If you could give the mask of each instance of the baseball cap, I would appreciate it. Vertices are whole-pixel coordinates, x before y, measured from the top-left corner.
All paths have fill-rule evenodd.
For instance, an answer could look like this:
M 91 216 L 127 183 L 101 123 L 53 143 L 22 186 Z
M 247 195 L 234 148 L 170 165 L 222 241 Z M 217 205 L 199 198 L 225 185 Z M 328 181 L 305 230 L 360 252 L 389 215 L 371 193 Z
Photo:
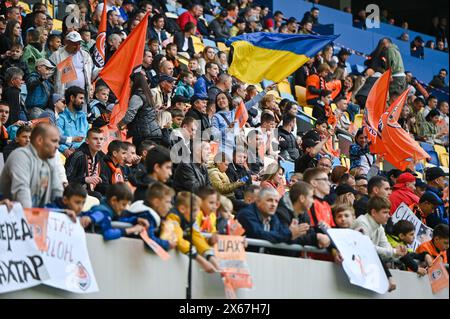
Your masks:
M 35 64 L 36 67 L 44 65 L 46 67 L 50 69 L 52 69 L 56 67 L 48 60 L 44 58 L 41 58 L 37 60 Z
M 181 95 L 175 95 L 171 100 L 172 103 L 187 103 L 189 100 L 183 96 Z
M 412 182 L 416 183 L 416 179 L 415 176 L 408 172 L 409 173 L 403 173 L 397 178 L 396 183 L 397 184 L 402 184 Z
M 422 179 L 418 178 L 416 178 L 416 182 L 415 184 L 416 188 L 418 187 L 422 188 L 426 188 L 427 186 L 427 185 Z
M 72 31 L 67 34 L 65 39 L 72 42 L 81 42 L 82 40 L 81 35 L 76 31 Z
M 64 100 L 65 99 L 63 95 L 55 93 L 53 94 L 52 95 L 52 103 L 55 104 L 59 101 L 62 100 Z
M 444 177 L 449 176 L 449 174 L 444 172 L 440 167 L 430 167 L 432 168 L 428 168 L 425 172 L 427 182 L 428 181 L 432 181 L 440 177 Z
M 314 147 L 319 142 L 313 139 L 307 138 L 308 139 L 303 139 L 302 143 L 302 147 L 305 149 L 309 147 Z
M 194 94 L 191 98 L 191 104 L 193 104 L 198 100 L 207 100 L 209 99 L 207 95 L 203 93 L 198 93 Z
M 159 83 L 164 82 L 162 81 L 175 82 L 176 80 L 176 79 L 172 77 L 165 74 L 161 74 L 159 77 Z
M 335 191 L 338 196 L 343 195 L 348 193 L 352 193 L 357 196 L 358 192 L 348 184 L 342 184 L 338 186 L 337 186 Z
M 419 201 L 420 203 L 427 202 L 437 206 L 442 205 L 445 203 L 436 195 L 431 192 L 427 191 L 422 196 Z

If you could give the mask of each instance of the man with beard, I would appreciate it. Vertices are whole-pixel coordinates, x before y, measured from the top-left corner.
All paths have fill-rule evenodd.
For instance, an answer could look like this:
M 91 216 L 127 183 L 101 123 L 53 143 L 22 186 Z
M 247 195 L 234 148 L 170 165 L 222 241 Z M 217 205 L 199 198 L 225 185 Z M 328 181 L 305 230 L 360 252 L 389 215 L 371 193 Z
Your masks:
M 10 155 L 4 166 L 0 180 L 0 192 L 7 198 L 21 203 L 24 208 L 39 207 L 43 207 L 63 194 L 63 184 L 55 168 L 56 162 L 54 158 L 59 142 L 59 133 L 57 128 L 51 124 L 41 123 L 36 126 L 31 133 L 30 144 L 24 147 L 19 148 Z
M 65 93 L 65 99 L 67 103 L 67 108 L 58 116 L 57 125 L 62 137 L 66 138 L 66 141 L 60 145 L 59 150 L 68 158 L 81 144 L 86 136 L 89 127 L 86 113 L 82 111 L 82 109 L 84 102 L 84 90 L 76 85 L 67 89 Z

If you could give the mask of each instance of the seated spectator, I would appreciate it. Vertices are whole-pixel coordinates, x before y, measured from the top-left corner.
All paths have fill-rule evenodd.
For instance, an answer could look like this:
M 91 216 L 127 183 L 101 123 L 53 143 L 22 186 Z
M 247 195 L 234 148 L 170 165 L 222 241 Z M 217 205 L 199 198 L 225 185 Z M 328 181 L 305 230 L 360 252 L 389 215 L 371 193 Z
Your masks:
M 230 160 L 227 155 L 223 152 L 219 152 L 214 159 L 214 165 L 208 169 L 208 173 L 211 183 L 215 190 L 219 192 L 220 194 L 230 198 L 235 198 L 234 191 L 238 188 L 243 187 L 247 183 L 248 176 L 245 176 L 239 180 L 232 183 L 226 173 L 230 163 Z
M 63 184 L 59 176 L 56 171 L 56 162 L 54 158 L 58 146 L 59 136 L 57 128 L 47 123 L 42 123 L 35 126 L 32 132 L 29 145 L 18 149 L 10 155 L 3 168 L 0 179 L 0 194 L 14 201 L 20 202 L 24 208 L 39 207 L 43 207 L 57 197 L 62 195 L 63 191 Z
M 331 104 L 330 104 L 332 100 L 331 95 L 332 92 L 328 90 L 322 90 L 319 94 L 319 98 L 316 102 L 313 108 L 312 116 L 318 120 L 324 121 L 330 125 L 334 126 L 336 123 L 336 119 L 331 108 Z
M 5 162 L 11 153 L 16 149 L 20 147 L 24 147 L 28 145 L 30 142 L 30 138 L 32 130 L 32 127 L 27 125 L 23 125 L 25 126 L 20 126 L 17 131 L 14 141 L 5 146 L 3 150 L 3 158 Z
M 240 181 L 245 182 L 247 186 L 252 184 L 252 178 L 249 172 L 245 167 L 247 159 L 247 154 L 244 149 L 239 147 L 233 153 L 233 162 L 229 164 L 228 168 L 226 171 L 226 173 L 232 183 Z M 234 193 L 237 200 L 244 200 L 244 193 L 245 186 L 240 187 L 235 189 Z
M 132 192 L 126 184 L 122 183 L 116 183 L 118 184 L 111 185 L 107 190 L 105 199 L 101 201 L 101 204 L 93 207 L 88 211 L 81 214 L 82 217 L 89 217 L 89 222 L 99 227 L 105 241 L 106 240 L 112 240 L 131 235 L 136 235 L 145 230 L 145 227 L 149 225 L 144 221 L 135 219 L 132 227 L 118 229 L 112 227 L 111 222 L 120 218 L 132 199 Z M 127 222 L 131 222 L 131 219 L 127 219 Z
M 433 261 L 437 258 L 440 257 L 445 265 L 448 263 L 449 236 L 449 230 L 448 225 L 444 224 L 439 224 L 434 228 L 432 240 L 421 244 L 416 250 L 416 253 L 421 253 L 425 252 L 432 257 Z M 428 264 L 429 268 L 431 265 L 429 262 Z
M 413 223 L 409 221 L 405 220 L 399 220 L 393 227 L 392 234 L 388 234 L 387 238 L 391 246 L 395 248 L 400 245 L 406 246 L 414 244 L 415 236 L 415 227 Z M 416 261 L 426 261 L 427 265 L 431 265 L 433 260 L 431 256 L 426 252 L 419 254 L 414 252 L 411 247 L 407 249 L 407 254 L 401 258 L 400 257 L 400 262 L 403 264 L 404 270 L 411 270 L 415 272 L 420 276 L 425 276 L 427 272 L 426 268 L 420 267 Z
M 207 95 L 209 88 L 215 85 L 215 82 L 219 73 L 219 68 L 217 63 L 213 62 L 207 62 L 205 68 L 205 74 L 200 77 L 195 83 L 194 86 L 194 92 L 199 95 Z
M 427 184 L 427 192 L 431 192 L 435 197 L 440 199 L 444 198 L 443 192 L 447 184 L 448 186 L 448 173 L 446 173 L 439 167 L 431 167 L 426 169 L 425 173 Z M 441 223 L 448 225 L 448 213 L 447 209 L 443 203 L 436 208 L 433 214 L 431 214 L 427 220 L 427 226 L 434 228 Z
M 137 170 L 129 177 L 131 184 L 137 187 L 134 194 L 134 201 L 145 200 L 148 187 L 157 181 L 161 183 L 167 183 L 172 174 L 172 164 L 169 150 L 161 146 L 156 146 L 146 151 L 145 158 L 145 169 Z
M 201 232 L 215 234 L 213 233 L 217 233 L 216 222 L 217 224 L 217 215 L 216 213 L 218 205 L 218 195 L 219 195 L 215 189 L 211 187 L 205 187 L 199 190 L 198 195 L 201 200 L 200 210 L 197 215 L 196 219 L 196 223 L 200 229 Z M 209 240 L 210 244 L 213 244 L 213 241 Z
M 333 218 L 335 222 L 336 226 L 336 228 L 347 229 L 353 228 L 352 227 L 352 226 L 355 220 L 355 212 L 352 206 L 351 205 L 343 204 L 337 204 L 332 207 Z
M 429 95 L 427 100 L 427 104 L 425 107 L 423 111 L 423 116 L 426 117 L 429 113 L 431 110 L 436 109 L 438 104 L 438 100 L 435 96 L 431 95 Z
M 66 142 L 60 145 L 59 149 L 64 155 L 67 158 L 81 145 L 88 131 L 88 123 L 86 113 L 82 111 L 85 96 L 84 95 L 84 89 L 74 86 L 68 88 L 65 93 L 65 99 L 67 103 L 67 107 L 59 116 L 57 120 L 57 125 L 62 137 L 66 138 Z
M 96 186 L 102 182 L 101 175 L 101 169 L 103 158 L 106 155 L 101 151 L 103 146 L 104 140 L 103 132 L 97 128 L 91 128 L 87 133 L 86 141 L 66 160 L 65 166 L 69 183 L 77 183 L 83 185 L 87 190 L 89 195 L 101 199 L 101 194 L 95 191 Z
M 147 191 L 145 200 L 140 200 L 133 202 L 129 208 L 124 212 L 119 220 L 125 221 L 127 220 L 134 219 L 138 220 L 143 218 L 147 223 L 148 227 L 146 227 L 148 236 L 164 249 L 167 251 L 177 246 L 176 241 L 172 239 L 170 240 L 161 239 L 160 237 L 163 227 L 164 220 L 172 207 L 172 199 L 175 193 L 171 188 L 159 182 L 155 182 L 150 185 Z
M 337 205 L 347 205 L 351 207 L 353 207 L 355 200 L 355 198 L 358 193 L 353 187 L 348 184 L 342 183 L 344 184 L 340 184 L 336 189 L 335 192 L 337 196 L 335 202 L 332 204 Z
M 191 234 L 193 247 L 191 248 L 193 257 L 199 264 L 202 269 L 209 273 L 212 273 L 219 270 L 218 262 L 214 254 L 214 249 L 209 245 L 204 237 L 198 229 L 195 223 L 201 203 L 201 199 L 197 196 L 191 193 L 183 191 L 176 196 L 174 209 L 169 213 L 166 220 L 175 222 L 175 232 L 177 235 L 177 249 L 184 254 L 188 254 L 190 247 L 189 237 Z
M 303 155 L 299 157 L 295 164 L 295 171 L 298 172 L 303 173 L 309 168 L 313 168 L 317 166 L 317 156 L 327 141 L 327 140 L 320 141 L 317 139 L 306 138 L 302 141 Z
M 276 214 L 275 215 L 279 199 L 279 194 L 275 189 L 271 188 L 261 190 L 255 203 L 239 211 L 237 215 L 237 219 L 244 228 L 246 232 L 246 236 L 249 238 L 261 239 L 269 241 L 273 243 L 282 243 L 280 242 L 290 243 L 302 235 L 306 234 L 307 230 L 304 226 L 298 225 L 297 221 L 293 221 L 288 227 L 282 224 Z
M 48 59 L 52 54 L 60 49 L 61 45 L 61 36 L 56 34 L 51 34 L 48 36 L 47 43 L 45 50 L 45 58 Z
M 184 32 L 176 32 L 174 35 L 174 42 L 177 46 L 178 50 L 178 52 L 184 52 L 188 53 L 189 57 L 193 57 L 196 55 L 195 52 L 192 36 L 196 35 L 196 27 L 194 23 L 192 22 L 187 22 L 183 31 Z
M 251 185 L 246 186 L 244 190 L 244 203 L 248 205 L 250 205 L 256 202 L 260 190 L 260 186 L 258 185 L 251 184 Z
M 22 57 L 22 61 L 26 63 L 28 68 L 29 73 L 33 72 L 36 68 L 36 64 L 37 60 L 45 58 L 42 44 L 40 42 L 40 35 L 39 30 L 33 29 L 27 30 L 27 35 L 28 43 L 25 47 Z
M 357 132 L 355 136 L 355 143 L 350 145 L 350 151 L 349 149 L 350 157 L 350 162 L 351 164 L 350 169 L 357 167 L 362 167 L 361 173 L 366 175 L 371 167 L 375 162 L 375 156 L 370 152 L 369 148 L 368 141 L 365 131 L 361 128 Z
M 195 193 L 199 191 L 202 187 L 211 186 L 211 183 L 208 174 L 206 164 L 209 158 L 211 149 L 209 143 L 204 141 L 195 141 L 192 146 L 193 152 L 192 162 L 181 162 L 177 167 L 174 174 L 174 180 L 173 185 L 176 191 L 191 191 Z
M 34 119 L 39 117 L 41 113 L 45 110 L 53 93 L 53 85 L 50 81 L 49 78 L 53 73 L 55 67 L 46 59 L 40 59 L 35 62 L 36 69 L 31 73 L 26 82 L 27 90 L 27 97 L 25 101 L 25 105 L 30 119 Z
M 113 184 L 125 182 L 125 176 L 123 170 L 124 162 L 127 151 L 127 145 L 123 142 L 119 140 L 115 140 L 110 142 L 108 146 L 108 150 L 107 154 L 103 158 L 100 169 L 100 177 L 101 181 L 96 185 L 95 190 L 105 196 L 107 190 L 109 186 Z
M 317 74 L 310 74 L 306 80 L 306 89 L 307 87 L 306 95 L 306 101 L 308 105 L 316 105 L 320 98 L 320 94 L 323 90 L 327 90 L 326 83 L 326 79 L 331 71 L 329 65 L 324 63 L 319 66 L 317 70 Z
M 159 84 L 155 88 L 151 89 L 151 102 L 156 111 L 166 110 L 166 109 L 170 108 L 171 104 L 171 96 L 174 85 L 176 79 L 172 77 L 162 73 L 159 77 Z
M 390 215 L 392 215 L 401 204 L 404 203 L 409 206 L 419 203 L 419 197 L 414 193 L 416 180 L 414 176 L 410 173 L 406 172 L 401 174 L 398 178 L 395 185 L 393 187 L 393 193 L 389 196 L 389 200 L 391 203 L 391 208 Z
M 305 170 L 303 180 L 313 186 L 314 190 L 314 202 L 312 206 L 308 212 L 310 218 L 310 222 L 311 226 L 318 226 L 327 228 L 335 226 L 330 205 L 329 206 L 328 202 L 323 198 L 330 193 L 330 184 L 327 173 L 324 169 L 320 168 L 313 168 Z
M 259 130 L 255 129 L 247 133 L 247 145 L 248 157 L 247 161 L 250 171 L 251 175 L 258 175 L 263 170 L 264 166 L 264 159 L 266 155 L 269 156 L 273 154 L 270 146 L 267 150 L 264 141 L 264 135 Z M 266 143 L 271 146 L 273 143 Z
M 366 175 L 361 175 L 355 178 L 355 189 L 358 193 L 356 197 L 358 199 L 359 199 L 363 196 L 369 195 L 368 194 L 368 179 Z
M 440 139 L 448 134 L 448 132 L 442 132 L 438 133 L 438 129 L 437 125 L 440 120 L 440 115 L 438 109 L 432 109 L 425 118 L 426 120 L 419 128 L 419 135 L 421 139 L 433 144 L 437 143 L 442 144 Z
M 8 145 L 9 137 L 7 130 L 6 125 L 5 125 L 8 120 L 9 116 L 9 106 L 7 103 L 3 102 L 0 101 L 0 152 L 3 152 L 5 147 Z
M 207 95 L 202 95 L 194 94 L 191 98 L 190 103 L 191 101 L 191 107 L 187 113 L 184 115 L 190 117 L 200 122 L 201 126 L 200 127 L 202 133 L 210 128 L 211 128 L 211 122 L 208 117 L 206 109 L 207 105 L 208 97 Z
M 429 84 L 431 86 L 435 88 L 439 88 L 441 89 L 448 88 L 448 86 L 445 81 L 446 78 L 448 73 L 446 69 L 441 69 L 439 72 L 439 74 L 434 76 L 432 80 Z
M 110 92 L 110 90 L 107 86 L 101 85 L 97 85 L 95 89 L 94 95 L 94 99 L 90 101 L 89 105 L 89 109 L 88 122 L 94 127 L 99 128 L 108 124 L 110 120 L 113 104 L 108 104 L 108 100 Z
M 283 197 L 286 191 L 285 187 L 286 182 L 284 176 L 284 169 L 277 163 L 271 163 L 261 174 L 261 181 L 260 186 L 262 189 L 267 188 L 272 188 L 278 191 L 280 198 Z
M 353 135 L 350 131 L 351 121 L 349 117 L 347 112 L 348 104 L 346 98 L 341 95 L 334 99 L 336 106 L 334 113 L 336 120 L 336 134 L 342 134 L 346 135 L 350 137 L 353 137 Z
M 197 129 L 197 121 L 193 118 L 189 116 L 185 116 L 183 120 L 180 128 L 173 130 L 173 133 L 171 135 L 172 152 L 178 155 L 177 160 L 175 164 L 182 162 L 188 163 L 191 159 L 191 147 L 192 141 L 196 135 Z
M 228 16 L 228 12 L 226 10 L 222 10 L 224 11 L 221 11 L 217 18 L 214 19 L 209 25 L 209 29 L 212 34 L 216 40 L 217 41 L 225 42 L 230 36 L 230 29 L 225 20 Z
M 9 49 L 10 55 L 4 59 L 2 63 L 2 67 L 0 71 L 0 75 L 3 81 L 5 80 L 6 76 L 6 72 L 10 67 L 14 67 L 18 68 L 22 70 L 24 74 L 24 79 L 28 79 L 29 73 L 27 64 L 21 60 L 21 58 L 23 54 L 23 47 L 21 44 L 17 43 L 12 45 L 10 51 Z
M 193 85 L 194 87 L 195 80 L 194 76 L 192 72 L 187 70 L 185 70 L 181 72 L 179 77 L 180 79 L 175 90 L 175 96 L 180 96 L 180 95 L 187 99 L 191 99 L 194 94 L 194 90 Z M 172 103 L 176 103 L 173 100 Z
M 75 183 L 73 183 L 66 186 L 63 193 L 63 197 L 57 197 L 54 202 L 50 203 L 45 206 L 46 208 L 55 209 L 54 212 L 65 213 L 76 224 L 77 217 L 81 214 L 86 201 L 87 195 L 86 189 L 82 185 Z M 80 222 L 83 228 L 86 228 L 90 223 L 90 219 L 86 217 L 81 217 Z
M 210 101 L 215 101 L 218 94 L 223 92 L 224 93 L 228 94 L 231 92 L 232 86 L 232 78 L 229 74 L 225 73 L 221 73 L 217 78 L 217 80 L 215 84 L 208 88 L 208 96 Z
M 367 189 L 368 195 L 364 195 L 358 200 L 354 203 L 354 207 L 356 212 L 356 217 L 368 213 L 367 206 L 368 200 L 372 197 L 377 196 L 385 198 L 389 198 L 391 192 L 391 188 L 389 183 L 387 179 L 383 176 L 373 176 L 368 182 Z
M 407 251 L 405 245 L 399 245 L 394 248 L 388 242 L 383 225 L 386 225 L 389 218 L 389 213 L 391 206 L 390 202 L 385 198 L 375 196 L 368 200 L 368 212 L 364 215 L 358 217 L 352 227 L 353 229 L 361 231 L 365 235 L 369 237 L 374 245 L 378 254 L 384 259 L 395 257 L 402 257 L 406 255 Z

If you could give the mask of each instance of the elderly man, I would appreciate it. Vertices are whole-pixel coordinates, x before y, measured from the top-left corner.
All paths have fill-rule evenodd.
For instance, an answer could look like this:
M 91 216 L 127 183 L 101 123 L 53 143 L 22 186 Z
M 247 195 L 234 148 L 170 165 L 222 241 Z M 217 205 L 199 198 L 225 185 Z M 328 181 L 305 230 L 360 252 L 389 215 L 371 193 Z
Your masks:
M 415 189 L 415 185 L 416 181 L 415 176 L 410 173 L 406 172 L 401 174 L 397 180 L 393 188 L 394 189 L 392 193 L 389 197 L 389 201 L 391 202 L 391 206 L 390 215 L 392 215 L 401 204 L 404 203 L 409 206 L 415 204 L 419 204 L 419 197 L 414 193 Z
M 153 106 L 157 111 L 164 110 L 170 108 L 171 104 L 171 94 L 174 87 L 174 83 L 176 79 L 172 77 L 162 73 L 159 77 L 159 85 L 151 90 L 152 96 L 152 102 Z
M 280 196 L 276 189 L 272 188 L 265 188 L 260 191 L 256 202 L 238 212 L 237 218 L 246 231 L 247 237 L 252 238 L 267 240 L 273 243 L 277 243 L 284 242 L 289 243 L 306 233 L 295 220 L 292 222 L 289 227 L 283 225 L 275 213 L 277 209 L 280 197 Z
M 4 194 L 7 198 L 20 202 L 24 208 L 37 207 L 43 207 L 57 197 L 62 196 L 63 190 L 63 184 L 56 170 L 55 154 L 59 144 L 59 134 L 58 130 L 55 126 L 45 123 L 41 123 L 34 128 L 31 135 L 31 141 L 28 146 L 19 148 L 12 152 L 5 164 L 0 179 L 0 193 Z

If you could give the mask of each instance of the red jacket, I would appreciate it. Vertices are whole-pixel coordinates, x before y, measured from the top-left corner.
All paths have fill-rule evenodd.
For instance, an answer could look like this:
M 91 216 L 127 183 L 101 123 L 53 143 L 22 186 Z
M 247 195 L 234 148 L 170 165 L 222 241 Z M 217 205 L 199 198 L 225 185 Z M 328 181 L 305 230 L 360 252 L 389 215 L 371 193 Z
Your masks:
M 418 204 L 419 202 L 419 197 L 411 190 L 405 186 L 394 186 L 394 190 L 390 196 L 389 199 L 390 203 L 391 201 L 391 206 L 390 215 L 392 215 L 401 203 L 404 202 L 408 207 L 414 204 Z
M 183 31 L 185 27 L 185 25 L 189 22 L 193 22 L 197 27 L 197 20 L 192 14 L 190 11 L 187 11 L 185 12 L 179 16 L 177 22 L 180 27 L 181 30 Z

